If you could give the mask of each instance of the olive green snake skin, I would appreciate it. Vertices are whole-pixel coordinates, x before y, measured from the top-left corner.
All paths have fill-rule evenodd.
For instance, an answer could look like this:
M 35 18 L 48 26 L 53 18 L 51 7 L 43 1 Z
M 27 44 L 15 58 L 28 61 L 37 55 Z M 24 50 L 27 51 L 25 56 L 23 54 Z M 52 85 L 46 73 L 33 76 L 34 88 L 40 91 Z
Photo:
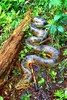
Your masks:
M 45 69 L 45 65 L 46 67 L 49 66 L 53 66 L 57 61 L 60 55 L 57 49 L 54 48 L 50 46 L 44 45 L 36 46 L 35 43 L 37 43 L 41 41 L 47 37 L 48 33 L 46 30 L 43 30 L 39 28 L 43 26 L 47 23 L 46 20 L 43 18 L 35 17 L 34 19 L 33 17 L 33 21 L 30 25 L 30 28 L 32 31 L 34 35 L 35 36 L 29 37 L 26 39 L 26 45 L 31 46 L 31 51 L 33 49 L 37 51 L 38 52 L 46 51 L 45 52 L 45 53 L 50 55 L 50 58 L 46 59 L 40 57 L 36 55 L 30 55 L 26 56 L 22 62 L 21 63 L 22 69 L 24 73 L 23 78 L 24 79 L 22 79 L 17 83 L 15 87 L 17 90 L 22 89 L 26 89 L 24 88 L 28 87 L 32 77 L 31 70 L 29 66 L 30 62 L 31 64 L 35 64 L 39 67 L 43 66 Z

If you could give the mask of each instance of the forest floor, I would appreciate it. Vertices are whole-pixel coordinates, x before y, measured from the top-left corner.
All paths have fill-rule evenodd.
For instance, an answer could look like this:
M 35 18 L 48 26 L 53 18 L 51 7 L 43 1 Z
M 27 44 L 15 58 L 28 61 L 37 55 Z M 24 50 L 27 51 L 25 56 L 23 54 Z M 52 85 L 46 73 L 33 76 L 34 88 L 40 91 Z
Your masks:
M 27 87 L 29 88 L 22 90 L 24 89 L 18 90 L 15 89 L 15 83 L 16 85 L 18 79 L 18 81 L 22 78 L 22 74 L 19 74 L 19 75 L 11 73 L 11 74 L 8 81 L 7 81 L 3 87 L 1 87 L 0 91 L 0 95 L 4 97 L 4 100 L 20 100 L 20 97 L 26 94 L 32 94 L 32 97 L 31 95 L 30 100 L 56 100 L 55 96 L 54 95 L 55 90 L 58 90 L 66 88 L 67 83 L 66 78 L 65 74 L 66 76 L 66 69 L 64 69 L 63 74 L 64 79 L 62 83 L 60 83 L 58 82 L 62 80 L 62 77 L 59 76 L 61 76 L 57 67 L 58 65 L 56 67 L 52 68 L 51 69 L 56 71 L 57 73 L 56 82 L 53 82 L 52 78 L 50 77 L 48 68 L 43 69 L 43 74 L 42 72 L 40 73 L 40 69 L 36 66 L 33 66 L 34 71 L 35 69 L 35 74 L 36 76 L 39 72 L 40 74 L 40 79 L 41 78 L 44 78 L 45 80 L 45 82 L 39 86 L 39 90 L 37 91 L 35 90 L 35 86 L 34 85 L 30 85 L 30 87 Z M 66 58 L 67 58 L 66 56 L 63 56 L 63 52 L 67 47 L 64 47 L 60 49 L 60 53 L 62 54 L 61 59 L 62 57 L 61 61 L 62 61 Z M 17 70 L 19 69 L 19 72 L 21 70 L 21 66 L 19 62 L 17 60 L 16 63 L 14 66 L 17 66 L 17 69 L 15 67 L 15 70 Z M 16 56 L 18 57 L 19 56 L 19 52 Z M 20 48 L 20 49 L 21 50 L 23 47 Z M 24 99 L 22 100 L 26 100 L 28 99 Z M 32 81 L 33 83 L 33 80 Z

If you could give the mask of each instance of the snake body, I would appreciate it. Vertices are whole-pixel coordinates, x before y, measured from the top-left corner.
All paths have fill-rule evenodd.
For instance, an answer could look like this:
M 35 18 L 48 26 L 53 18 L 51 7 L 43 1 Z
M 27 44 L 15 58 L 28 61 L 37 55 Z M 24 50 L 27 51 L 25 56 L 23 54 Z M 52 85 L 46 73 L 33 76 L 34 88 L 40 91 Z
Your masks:
M 35 64 L 39 67 L 43 66 L 43 67 L 47 66 L 51 66 L 55 64 L 57 61 L 60 55 L 57 49 L 54 48 L 50 46 L 44 45 L 36 46 L 35 43 L 38 42 L 42 41 L 43 39 L 47 37 L 48 33 L 46 30 L 39 29 L 39 27 L 41 27 L 47 23 L 45 19 L 43 18 L 36 17 L 34 18 L 33 19 L 33 23 L 30 24 L 30 28 L 35 36 L 29 37 L 26 39 L 26 45 L 31 46 L 31 49 L 33 49 L 37 51 L 38 52 L 46 51 L 45 52 L 45 53 L 50 55 L 50 58 L 46 59 L 40 57 L 36 55 L 30 55 L 26 56 L 22 62 L 21 63 L 22 68 L 24 73 L 23 77 L 24 78 L 20 80 L 15 87 L 17 90 L 21 89 L 25 89 L 29 84 L 32 77 L 31 71 L 29 65 L 30 63 Z

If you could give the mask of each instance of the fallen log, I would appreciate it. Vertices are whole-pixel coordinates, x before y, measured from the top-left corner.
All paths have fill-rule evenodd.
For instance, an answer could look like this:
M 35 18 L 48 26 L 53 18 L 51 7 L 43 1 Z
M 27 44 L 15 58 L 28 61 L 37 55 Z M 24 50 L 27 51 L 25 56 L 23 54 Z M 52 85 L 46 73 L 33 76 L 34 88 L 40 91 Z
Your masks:
M 31 22 L 31 16 L 30 18 L 31 11 L 29 10 L 25 15 L 24 19 L 23 20 L 20 24 L 14 31 L 10 37 L 10 38 L 6 40 L 1 50 L 0 51 L 0 86 L 4 84 L 8 79 L 10 72 L 13 70 L 14 66 L 13 65 L 15 61 L 14 60 L 17 52 L 18 52 L 20 45 L 20 43 L 24 34 L 23 30 L 25 29 L 27 25 Z

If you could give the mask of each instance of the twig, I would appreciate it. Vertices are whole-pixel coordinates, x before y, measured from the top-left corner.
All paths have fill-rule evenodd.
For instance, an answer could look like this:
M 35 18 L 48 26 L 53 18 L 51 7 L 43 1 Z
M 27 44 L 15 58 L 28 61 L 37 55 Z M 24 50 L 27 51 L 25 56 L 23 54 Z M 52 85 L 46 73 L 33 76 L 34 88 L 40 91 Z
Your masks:
M 36 91 L 39 91 L 38 85 L 35 75 L 33 68 L 33 66 L 30 62 L 30 66 L 29 64 L 32 74 L 32 75 L 34 82 L 35 87 Z
M 49 40 L 51 40 L 51 38 L 49 36 L 47 39 L 40 42 L 40 44 L 41 44 Z

